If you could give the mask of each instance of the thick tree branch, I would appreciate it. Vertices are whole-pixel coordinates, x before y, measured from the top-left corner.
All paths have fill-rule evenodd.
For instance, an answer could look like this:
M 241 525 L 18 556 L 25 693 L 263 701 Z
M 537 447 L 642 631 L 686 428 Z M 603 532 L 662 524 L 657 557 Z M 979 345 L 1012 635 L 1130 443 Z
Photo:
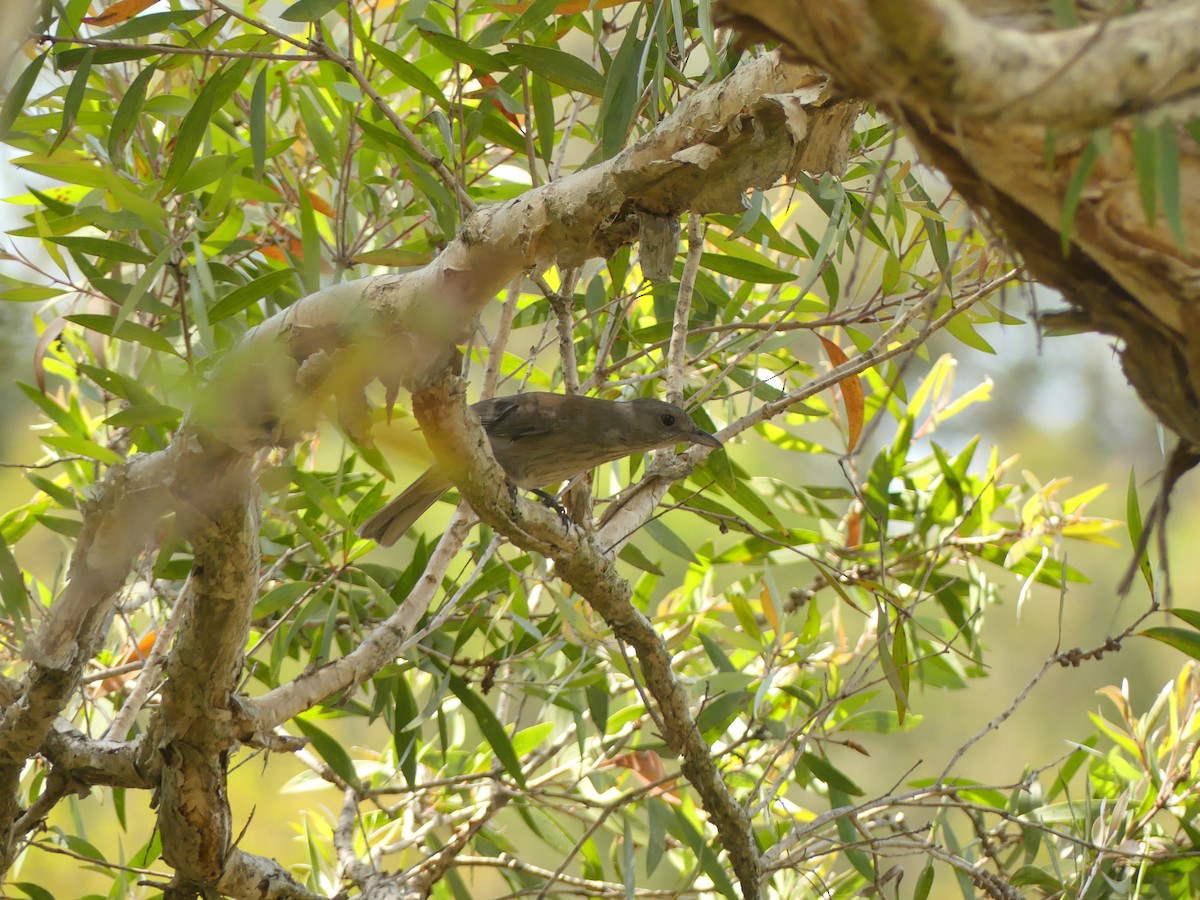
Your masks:
M 313 426 L 318 408 L 295 400 L 316 385 L 339 398 L 339 409 L 350 432 L 365 439 L 362 388 L 376 376 L 393 392 L 445 367 L 447 346 L 462 338 L 468 322 L 515 277 L 554 265 L 566 270 L 593 258 L 604 258 L 638 238 L 641 213 L 675 217 L 687 211 L 743 213 L 745 192 L 754 187 L 766 188 L 798 170 L 841 173 L 846 164 L 850 131 L 862 104 L 833 98 L 824 79 L 808 67 L 785 64 L 770 53 L 735 70 L 726 80 L 684 98 L 670 117 L 632 146 L 603 163 L 529 191 L 508 202 L 477 209 L 434 263 L 414 272 L 350 281 L 304 297 L 248 334 L 212 402 L 197 413 L 200 422 L 238 449 L 289 441 Z
M 159 823 L 163 844 L 163 858 L 176 869 L 172 891 L 182 898 L 194 891 L 208 892 L 222 880 L 232 848 L 233 832 L 227 785 L 227 761 L 237 742 L 232 729 L 234 691 L 241 673 L 246 636 L 257 594 L 259 561 L 259 520 L 257 498 L 248 465 L 240 467 L 240 491 L 229 491 L 229 502 L 193 537 L 194 563 L 187 589 L 176 602 L 187 605 L 168 666 L 168 679 L 162 694 L 160 755 L 163 761 L 159 792 Z
M 747 900 L 760 896 L 759 856 L 749 817 L 726 786 L 690 711 L 692 700 L 673 672 L 671 654 L 648 618 L 632 604 L 632 591 L 596 537 L 573 527 L 566 533 L 552 512 L 522 499 L 509 489 L 476 415 L 467 407 L 460 382 L 445 380 L 414 393 L 414 413 L 438 459 L 459 461 L 459 467 L 452 474 L 461 492 L 480 517 L 523 548 L 553 558 L 558 574 L 604 618 L 616 637 L 634 648 L 649 693 L 654 698 L 664 728 L 663 739 L 680 758 L 682 771 L 697 792 L 718 833 Z
M 1132 114 L 1195 98 L 1200 88 L 1200 5 L 1179 3 L 1061 31 L 1037 34 L 989 23 L 967 11 L 958 0 L 914 0 L 900 4 L 886 0 L 838 0 L 834 2 L 725 0 L 721 7 L 728 25 L 763 28 L 787 42 L 795 54 L 837 74 L 840 85 L 856 93 L 889 102 L 914 93 L 935 104 L 938 114 L 1010 124 L 1033 124 L 1063 128 L 1095 128 Z M 845 55 L 852 54 L 860 63 L 847 67 Z

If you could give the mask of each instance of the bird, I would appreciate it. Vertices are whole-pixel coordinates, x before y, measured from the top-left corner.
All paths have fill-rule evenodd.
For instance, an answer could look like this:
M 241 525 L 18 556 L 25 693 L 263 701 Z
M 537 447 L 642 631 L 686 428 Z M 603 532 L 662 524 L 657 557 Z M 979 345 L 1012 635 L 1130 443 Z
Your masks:
M 688 443 L 720 449 L 723 442 L 695 424 L 690 415 L 677 405 L 646 397 L 623 401 L 548 392 L 530 392 L 516 395 L 483 400 L 471 405 L 489 438 L 493 454 L 514 486 L 532 490 L 569 480 L 600 465 L 636 453 Z M 436 464 L 360 526 L 357 534 L 387 547 L 395 543 L 431 505 L 454 485 L 444 470 Z

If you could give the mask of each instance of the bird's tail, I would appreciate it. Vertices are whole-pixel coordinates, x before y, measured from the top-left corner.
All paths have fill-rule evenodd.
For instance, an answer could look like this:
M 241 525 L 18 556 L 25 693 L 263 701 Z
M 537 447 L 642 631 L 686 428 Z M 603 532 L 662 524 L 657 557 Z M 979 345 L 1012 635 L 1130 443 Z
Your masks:
M 377 541 L 380 545 L 389 546 L 395 543 L 416 521 L 420 516 L 453 485 L 439 470 L 430 469 L 370 518 L 359 528 L 358 533 L 361 537 Z

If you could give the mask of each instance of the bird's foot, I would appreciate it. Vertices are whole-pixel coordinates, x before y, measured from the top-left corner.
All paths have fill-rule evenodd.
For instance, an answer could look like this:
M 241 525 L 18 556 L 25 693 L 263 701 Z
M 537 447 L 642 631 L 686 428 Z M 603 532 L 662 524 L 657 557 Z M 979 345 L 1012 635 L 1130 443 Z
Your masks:
M 535 495 L 541 500 L 543 504 L 557 512 L 561 518 L 564 528 L 569 528 L 571 522 L 566 510 L 554 494 L 538 489 L 531 489 L 531 493 Z

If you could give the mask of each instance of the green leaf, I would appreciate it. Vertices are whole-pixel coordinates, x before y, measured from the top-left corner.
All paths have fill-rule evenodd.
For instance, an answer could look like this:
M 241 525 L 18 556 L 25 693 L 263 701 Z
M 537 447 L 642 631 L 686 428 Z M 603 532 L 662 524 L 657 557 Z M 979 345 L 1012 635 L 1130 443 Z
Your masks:
M 339 165 L 339 157 L 337 143 L 334 136 L 321 111 L 308 92 L 299 92 L 298 97 L 299 109 L 309 138 L 321 162 L 328 171 L 336 171 Z M 300 191 L 302 196 L 306 192 Z
M 636 114 L 641 92 L 641 83 L 639 62 L 642 57 L 643 42 L 639 40 L 637 34 L 643 8 L 641 4 L 636 4 L 632 21 L 628 28 L 623 42 L 606 75 L 605 92 L 598 117 L 600 136 L 600 153 L 602 159 L 608 159 L 621 150 L 625 143 Z
M 24 626 L 29 610 L 29 596 L 26 590 L 22 571 L 3 536 L 0 536 L 0 601 L 19 638 L 24 639 Z
M 290 267 L 273 271 L 236 288 L 216 302 L 208 311 L 209 322 L 214 324 L 239 313 L 280 288 L 295 281 L 295 270 Z
M 691 850 L 693 858 L 699 861 L 701 870 L 711 879 L 715 888 L 725 897 L 735 900 L 740 896 L 729 878 L 726 867 L 720 860 L 711 843 L 682 809 L 674 808 L 672 818 L 668 820 L 668 828 L 677 839 Z
M 520 757 L 532 752 L 542 746 L 548 737 L 553 733 L 554 725 L 550 722 L 543 722 L 531 726 L 518 732 L 513 736 L 512 743 L 515 754 Z
M 852 780 L 824 758 L 810 752 L 806 752 L 802 754 L 802 762 L 814 776 L 831 788 L 835 788 L 853 796 L 861 796 L 866 792 Z
M 457 675 L 450 673 L 448 677 L 448 687 L 474 717 L 485 739 L 491 747 L 496 758 L 519 786 L 526 787 L 526 780 L 520 761 L 515 753 L 507 731 L 481 697 L 474 691 Z
M 691 563 L 696 563 L 697 559 L 688 544 L 672 531 L 659 519 L 652 519 L 644 526 L 647 533 L 662 547 L 673 554 Z
M 666 849 L 666 836 L 669 819 L 669 809 L 663 801 L 657 798 L 649 798 L 647 802 L 648 832 L 645 851 L 645 865 L 647 876 L 651 876 L 661 861 Z
M 1136 550 L 1142 539 L 1143 527 L 1137 490 L 1135 469 L 1131 466 L 1127 490 L 1126 511 L 1128 532 L 1130 537 L 1132 547 Z M 1143 550 L 1137 561 L 1138 566 L 1145 580 L 1151 595 L 1154 596 L 1155 591 L 1153 574 L 1147 548 Z
M 424 29 L 420 29 L 420 35 L 425 41 L 451 60 L 468 65 L 483 73 L 490 73 L 508 70 L 508 66 L 498 58 L 459 39 L 448 35 Z
M 1200 631 L 1200 611 L 1181 608 L 1173 608 L 1169 610 L 1171 615 L 1181 619 L 1193 628 Z
M 141 46 L 128 46 L 109 49 L 80 48 L 61 51 L 54 56 L 58 69 L 68 71 L 75 69 L 91 54 L 90 61 L 93 66 L 102 66 L 162 55 L 162 51 L 153 47 Z
M 49 51 L 42 53 L 31 62 L 16 79 L 4 100 L 3 106 L 0 110 L 0 139 L 9 137 L 11 127 L 24 108 L 28 96 L 38 77 Z
M 1008 883 L 1016 887 L 1027 886 L 1038 886 L 1053 895 L 1061 895 L 1064 890 L 1064 885 L 1048 871 L 1036 865 L 1023 865 L 1013 873 Z
M 609 693 L 607 684 L 600 682 L 596 682 L 586 687 L 585 692 L 588 702 L 590 715 L 600 735 L 606 733 L 609 714 Z
M 1158 626 L 1141 631 L 1136 634 L 1154 639 L 1173 647 L 1194 659 L 1200 660 L 1200 631 L 1170 626 Z
M 179 421 L 183 414 L 181 410 L 164 404 L 154 403 L 132 406 L 122 409 L 104 419 L 105 424 L 116 427 L 128 426 L 167 425 L 173 425 Z
M 238 164 L 238 157 L 234 155 L 224 154 L 207 156 L 193 163 L 179 180 L 175 188 L 181 193 L 191 193 L 197 191 L 218 180 Z
M 648 557 L 634 543 L 627 543 L 618 554 L 618 558 L 643 571 L 660 576 L 664 574 L 663 570 L 653 561 Z
M 281 19 L 293 22 L 311 22 L 316 21 L 342 4 L 342 0 L 299 0 L 280 14 Z
M 361 790 L 361 785 L 350 756 L 338 741 L 303 716 L 296 716 L 293 720 L 299 729 L 310 741 L 315 751 L 343 781 L 357 790 Z
M 122 301 L 120 309 L 114 324 L 114 334 L 120 337 L 128 318 L 137 308 L 146 294 L 157 279 L 161 270 L 170 259 L 174 251 L 173 245 L 167 243 L 160 252 L 145 268 Z M 162 337 L 150 329 L 146 328 L 144 333 Z M 164 346 L 170 349 L 170 344 L 163 339 Z
M 268 69 L 265 65 L 259 72 L 252 90 L 250 110 L 250 138 L 255 180 L 261 180 L 265 168 L 267 141 L 267 87 Z
M 208 129 L 214 110 L 214 101 L 222 80 L 215 74 L 205 82 L 191 107 L 180 124 L 170 162 L 167 169 L 162 190 L 164 194 L 172 191 L 189 169 Z
M 322 256 L 320 240 L 313 206 L 308 192 L 302 189 L 299 196 L 300 204 L 299 216 L 301 227 L 301 244 L 299 272 L 301 283 L 308 294 L 316 293 L 321 287 L 321 266 Z
M 534 0 L 528 6 L 517 18 L 513 20 L 505 34 L 510 35 L 536 31 L 539 27 L 544 27 L 554 13 L 556 8 L 563 0 Z
M 64 317 L 69 321 L 91 330 L 107 335 L 116 339 L 143 344 L 149 348 L 178 355 L 175 349 L 168 339 L 161 334 L 137 322 L 123 321 L 118 326 L 116 317 L 97 314 L 76 314 Z
M 1164 215 L 1179 247 L 1184 250 L 1188 250 L 1187 238 L 1183 226 L 1181 201 L 1182 193 L 1180 181 L 1180 161 L 1175 122 L 1168 118 L 1159 127 L 1159 162 L 1158 169 L 1159 195 L 1162 199 Z
M 13 885 L 23 892 L 31 900 L 56 900 L 55 894 L 36 884 L 24 882 L 17 882 Z
M 43 443 L 65 455 L 77 455 L 86 457 L 105 464 L 117 465 L 123 462 L 122 457 L 112 450 L 86 438 L 71 436 L 45 436 L 40 439 Z
M 63 290 L 47 286 L 31 285 L 22 286 L 0 291 L 0 301 L 9 302 L 41 302 L 63 294 Z
M 530 78 L 530 83 L 534 114 L 533 119 L 536 126 L 538 150 L 541 160 L 549 167 L 552 162 L 553 150 L 557 136 L 555 127 L 556 115 L 553 99 L 549 84 L 546 80 L 538 76 Z
M 1061 224 L 1061 247 L 1063 256 L 1067 257 L 1070 251 L 1072 227 L 1075 214 L 1097 153 L 1097 144 L 1094 138 L 1088 143 L 1080 155 L 1070 179 L 1064 199 Z
M 415 65 L 399 54 L 373 41 L 365 40 L 364 44 L 371 56 L 398 78 L 421 93 L 432 98 L 442 107 L 447 107 L 448 103 L 439 86 L 426 74 Z
M 417 757 L 420 747 L 419 708 L 404 673 L 399 673 L 392 679 L 393 685 L 392 696 L 394 707 L 392 729 L 393 745 L 396 755 L 397 763 L 410 787 L 415 785 L 417 778 Z M 418 727 L 412 727 L 415 721 Z
M 1138 184 L 1140 198 L 1149 223 L 1153 223 L 1157 217 L 1158 158 L 1159 154 L 1157 133 L 1140 118 L 1133 124 L 1132 139 L 1134 169 Z
M 854 868 L 869 882 L 874 882 L 877 876 L 869 854 L 857 847 L 861 837 L 850 815 L 841 815 L 836 820 L 836 826 L 839 839 L 843 845 L 843 851 Z M 852 801 L 847 794 L 831 785 L 829 791 L 829 802 L 834 809 L 852 806 Z
M 77 236 L 67 236 L 59 237 L 52 236 L 45 238 L 55 244 L 65 247 L 70 250 L 112 261 L 145 264 L 155 259 L 153 254 L 125 242 L 95 237 Z
M 930 861 L 923 868 L 917 878 L 916 884 L 914 888 L 913 900 L 926 900 L 929 896 L 934 882 L 935 870 Z
M 750 711 L 753 696 L 750 692 L 742 690 L 733 690 L 709 700 L 696 717 L 696 726 L 710 741 L 724 734 L 732 723 L 741 715 Z
M 554 48 L 514 43 L 508 43 L 507 49 L 520 63 L 536 74 L 569 90 L 585 93 L 595 97 L 604 97 L 606 83 L 603 76 L 578 56 Z
M 78 367 L 79 373 L 90 379 L 103 389 L 134 404 L 146 404 L 158 402 L 156 397 L 140 383 L 137 379 L 113 370 L 81 363 Z
M 87 85 L 90 75 L 95 50 L 88 48 L 80 61 L 79 68 L 72 80 L 64 100 L 62 116 L 58 134 L 50 147 L 49 152 L 53 153 L 64 141 L 69 135 L 74 125 L 87 90 Z
M 798 277 L 792 273 L 733 256 L 709 253 L 703 253 L 701 257 L 701 266 L 706 269 L 750 283 L 775 284 L 790 283 Z

